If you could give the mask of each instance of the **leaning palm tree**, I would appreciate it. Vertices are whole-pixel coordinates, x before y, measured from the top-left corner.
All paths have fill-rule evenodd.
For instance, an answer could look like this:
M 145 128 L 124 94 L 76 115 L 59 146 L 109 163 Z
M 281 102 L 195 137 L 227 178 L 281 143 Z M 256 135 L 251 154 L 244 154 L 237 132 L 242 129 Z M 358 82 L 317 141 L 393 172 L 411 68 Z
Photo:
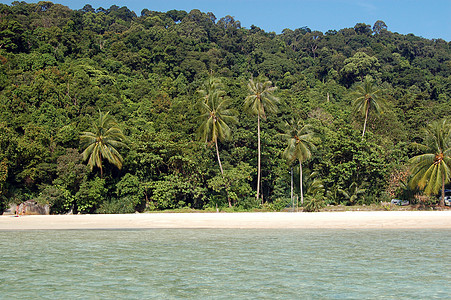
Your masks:
M 230 101 L 224 98 L 222 90 L 216 88 L 209 91 L 210 92 L 200 99 L 199 108 L 201 114 L 199 117 L 201 124 L 198 130 L 198 134 L 201 140 L 215 144 L 217 158 L 222 176 L 224 177 L 224 173 L 219 153 L 218 140 L 222 141 L 230 137 L 231 130 L 228 124 L 237 123 L 236 111 L 228 108 L 230 104 Z M 228 196 L 229 207 L 232 207 L 231 202 Z M 201 95 L 203 90 L 200 91 Z
M 245 99 L 244 104 L 244 108 L 247 112 L 257 116 L 257 123 L 258 145 L 258 158 L 257 191 L 256 198 L 259 199 L 260 186 L 261 176 L 261 152 L 260 129 L 260 118 L 266 121 L 266 114 L 278 111 L 277 110 L 277 105 L 281 101 L 275 96 L 273 94 L 277 87 L 273 86 L 271 81 L 263 81 L 255 80 L 251 78 L 248 84 L 249 95 Z
M 103 159 L 107 159 L 112 164 L 121 170 L 123 159 L 117 148 L 125 146 L 125 137 L 122 131 L 109 113 L 103 113 L 99 111 L 99 117 L 92 125 L 92 131 L 82 132 L 80 139 L 85 149 L 82 154 L 84 160 L 88 160 L 88 164 L 91 170 L 95 167 L 100 168 L 101 176 L 103 178 Z
M 361 84 L 357 86 L 356 91 L 352 95 L 354 98 L 353 105 L 355 112 L 359 112 L 365 117 L 363 130 L 362 135 L 362 140 L 363 140 L 365 133 L 370 110 L 372 109 L 378 114 L 382 113 L 385 109 L 386 105 L 386 101 L 381 95 L 381 90 L 375 88 L 372 81 L 366 78 Z
M 286 123 L 287 130 L 284 135 L 287 139 L 288 144 L 286 148 L 283 153 L 284 157 L 286 157 L 291 163 L 297 159 L 299 161 L 300 181 L 300 194 L 301 204 L 305 203 L 304 202 L 303 191 L 303 177 L 302 162 L 308 159 L 312 156 L 311 152 L 315 147 L 313 143 L 313 136 L 310 125 L 304 125 L 302 120 L 297 121 L 296 123 L 293 119 L 290 123 Z
M 440 206 L 444 206 L 445 190 L 445 185 L 451 180 L 451 123 L 446 118 L 429 124 L 423 131 L 424 137 L 423 136 L 424 144 L 414 143 L 414 145 L 425 154 L 418 155 L 410 159 L 412 176 L 409 184 L 411 188 L 419 187 L 428 195 L 437 193 L 441 190 L 441 195 Z

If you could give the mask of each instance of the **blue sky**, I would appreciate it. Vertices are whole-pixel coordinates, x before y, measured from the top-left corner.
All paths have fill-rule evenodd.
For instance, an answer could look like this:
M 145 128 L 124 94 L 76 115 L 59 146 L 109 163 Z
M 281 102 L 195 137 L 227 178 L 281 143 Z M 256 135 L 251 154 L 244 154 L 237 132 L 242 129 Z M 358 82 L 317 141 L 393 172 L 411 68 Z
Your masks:
M 188 12 L 192 9 L 198 9 L 204 12 L 212 12 L 218 19 L 229 14 L 241 22 L 242 26 L 248 28 L 252 25 L 256 25 L 266 31 L 273 31 L 279 34 L 285 28 L 294 29 L 306 26 L 314 30 L 325 32 L 330 29 L 338 30 L 344 28 L 352 27 L 357 23 L 365 23 L 372 26 L 378 20 L 383 20 L 390 31 L 405 34 L 412 33 L 429 39 L 436 38 L 441 38 L 447 41 L 451 41 L 451 0 L 435 0 L 429 1 L 419 0 L 305 0 L 194 0 L 111 0 L 55 0 L 54 3 L 59 3 L 74 9 L 81 9 L 87 2 L 95 8 L 101 7 L 108 8 L 112 5 L 125 6 L 139 15 L 144 8 L 151 10 L 165 12 L 172 9 L 184 10 Z M 0 1 L 9 5 L 12 1 Z M 38 1 L 24 1 L 29 3 Z

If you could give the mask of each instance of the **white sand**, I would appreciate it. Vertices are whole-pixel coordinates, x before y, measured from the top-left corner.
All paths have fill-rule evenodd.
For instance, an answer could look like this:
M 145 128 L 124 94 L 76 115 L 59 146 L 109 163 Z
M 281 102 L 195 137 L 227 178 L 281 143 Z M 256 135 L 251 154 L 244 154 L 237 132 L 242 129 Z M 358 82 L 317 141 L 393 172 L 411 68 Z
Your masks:
M 445 211 L 383 211 L 361 212 L 332 212 L 310 213 L 292 213 L 288 212 L 270 213 L 152 213 L 108 215 L 55 215 L 45 216 L 29 215 L 17 217 L 13 216 L 0 216 L 0 230 L 20 230 L 77 229 L 134 229 L 157 228 L 296 228 L 377 229 L 418 229 L 422 228 L 429 229 L 451 229 L 451 210 Z

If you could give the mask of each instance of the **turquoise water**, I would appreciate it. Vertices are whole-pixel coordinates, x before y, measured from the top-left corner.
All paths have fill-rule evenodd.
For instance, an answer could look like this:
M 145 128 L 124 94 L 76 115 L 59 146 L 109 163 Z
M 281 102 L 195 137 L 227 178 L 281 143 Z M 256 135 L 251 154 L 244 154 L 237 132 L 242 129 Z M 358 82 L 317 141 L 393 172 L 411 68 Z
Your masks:
M 377 299 L 449 299 L 451 292 L 451 230 L 311 230 L 177 229 L 157 229 L 149 230 L 0 231 L 0 298 L 5 299 Z

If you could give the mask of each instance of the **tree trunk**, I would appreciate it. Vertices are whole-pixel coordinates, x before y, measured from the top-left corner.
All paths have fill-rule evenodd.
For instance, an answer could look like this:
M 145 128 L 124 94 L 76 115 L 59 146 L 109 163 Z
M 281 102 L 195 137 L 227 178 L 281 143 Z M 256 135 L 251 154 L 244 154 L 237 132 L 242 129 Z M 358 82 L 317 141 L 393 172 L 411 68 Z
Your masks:
M 291 195 L 292 207 L 294 213 L 294 202 L 293 187 L 293 167 L 291 167 Z
M 217 139 L 216 137 L 215 141 L 216 151 L 218 162 L 222 176 L 224 177 L 224 174 L 221 161 L 220 159 L 218 146 Z
M 217 139 L 216 137 L 215 141 L 216 151 L 218 162 L 223 179 L 225 179 L 222 165 L 220 158 L 218 146 Z M 232 206 L 229 194 L 229 188 L 227 185 L 226 190 L 228 202 L 229 207 L 231 208 Z
M 440 207 L 444 207 L 445 205 L 445 178 L 446 177 L 442 176 L 442 187 L 441 194 Z
M 260 135 L 260 117 L 261 116 L 257 115 L 258 121 L 258 165 L 257 184 L 257 192 L 256 196 L 258 202 L 259 199 L 260 186 L 261 174 L 261 154 Z M 263 200 L 262 203 L 263 205 Z
M 304 203 L 303 192 L 303 186 L 302 181 L 303 181 L 302 179 L 303 175 L 302 164 L 301 160 L 299 160 L 300 174 L 300 193 L 301 205 L 302 207 Z
M 363 140 L 366 128 L 367 122 L 369 111 L 369 103 L 368 103 L 365 115 L 364 128 L 363 127 L 362 140 Z

